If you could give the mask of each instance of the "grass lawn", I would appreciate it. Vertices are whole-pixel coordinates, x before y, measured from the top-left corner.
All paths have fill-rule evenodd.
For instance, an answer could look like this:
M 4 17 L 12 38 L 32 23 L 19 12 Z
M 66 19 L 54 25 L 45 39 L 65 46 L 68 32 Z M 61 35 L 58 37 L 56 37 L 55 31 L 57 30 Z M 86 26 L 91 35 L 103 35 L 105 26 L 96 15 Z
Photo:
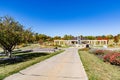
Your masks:
M 89 53 L 90 52 L 84 51 L 79 51 L 79 54 L 81 58 L 82 62 L 84 66 L 89 79 L 90 80 L 120 80 L 120 67 L 119 66 L 115 66 L 108 63 L 106 63 L 104 62 L 94 55 Z
M 1 62 L 0 65 L 0 80 L 2 80 L 6 77 L 14 73 L 19 72 L 19 71 L 28 67 L 39 62 L 44 60 L 48 58 L 58 54 L 64 51 L 62 50 L 57 52 L 51 53 L 23 53 L 17 54 L 17 57 L 20 57 L 21 59 L 15 61 L 13 60 L 10 61 L 6 60 L 5 62 Z

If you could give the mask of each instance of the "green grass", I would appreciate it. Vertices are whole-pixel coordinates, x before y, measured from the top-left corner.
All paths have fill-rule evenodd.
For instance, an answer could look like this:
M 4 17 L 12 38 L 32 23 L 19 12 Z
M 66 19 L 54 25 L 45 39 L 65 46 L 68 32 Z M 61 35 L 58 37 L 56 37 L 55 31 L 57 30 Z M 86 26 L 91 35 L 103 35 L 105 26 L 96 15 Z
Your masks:
M 62 52 L 64 51 L 62 50 L 57 52 L 56 52 L 48 54 L 49 53 L 27 53 L 23 54 L 25 53 L 18 55 L 18 56 L 22 57 L 24 60 L 20 62 L 17 62 L 8 64 L 7 62 L 5 63 L 3 63 L 5 64 L 1 66 L 0 64 L 0 80 L 2 80 L 6 77 L 10 75 L 20 71 L 21 70 L 26 68 L 32 65 L 42 61 L 49 58 Z
M 104 62 L 94 55 L 89 53 L 90 52 L 84 51 L 79 51 L 79 54 L 80 56 L 85 69 L 88 76 L 89 80 L 120 80 L 120 67 L 112 65 L 108 63 L 106 63 Z

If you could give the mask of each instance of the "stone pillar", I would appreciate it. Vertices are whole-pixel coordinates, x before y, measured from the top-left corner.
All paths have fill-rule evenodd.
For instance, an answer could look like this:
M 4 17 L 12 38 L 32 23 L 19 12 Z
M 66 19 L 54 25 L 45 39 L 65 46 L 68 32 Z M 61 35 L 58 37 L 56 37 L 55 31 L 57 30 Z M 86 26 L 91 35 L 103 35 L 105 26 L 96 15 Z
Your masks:
M 100 40 L 100 44 L 101 46 L 101 42 Z
M 70 41 L 70 44 L 72 44 L 72 41 Z
M 61 45 L 63 45 L 63 41 L 61 41 Z
M 90 39 L 89 41 L 89 45 L 91 43 Z
M 89 39 L 88 42 L 87 40 L 88 44 L 90 43 Z
M 59 40 L 59 44 L 60 46 L 60 42 Z
M 70 45 L 70 41 L 69 40 L 65 43 L 68 45 Z
M 101 44 L 102 45 L 104 45 L 104 41 L 102 39 Z
M 90 45 L 92 41 L 90 39 Z
M 96 45 L 96 41 L 94 41 L 94 47 Z
M 91 44 L 91 40 L 90 39 L 89 44 Z
M 91 45 L 93 45 L 93 41 L 91 41 Z
M 56 41 L 54 41 L 54 45 L 56 45 Z
M 105 42 L 106 46 L 107 44 L 107 39 Z
M 54 41 L 54 45 L 57 45 L 58 41 Z
M 63 45 L 65 45 L 67 42 L 68 41 L 63 41 Z

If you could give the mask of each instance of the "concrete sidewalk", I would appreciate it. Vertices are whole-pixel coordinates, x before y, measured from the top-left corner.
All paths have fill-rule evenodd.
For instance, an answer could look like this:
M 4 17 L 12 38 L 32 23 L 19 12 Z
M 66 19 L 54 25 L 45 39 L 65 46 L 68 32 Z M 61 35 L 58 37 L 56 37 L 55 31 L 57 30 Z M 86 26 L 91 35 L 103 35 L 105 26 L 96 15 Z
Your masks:
M 69 48 L 67 49 L 66 50 L 66 51 L 53 57 L 46 60 L 42 62 L 36 64 L 21 71 L 20 72 L 10 76 L 4 79 L 5 80 L 88 80 L 87 76 L 85 72 L 79 56 L 78 53 L 78 49 L 76 48 Z

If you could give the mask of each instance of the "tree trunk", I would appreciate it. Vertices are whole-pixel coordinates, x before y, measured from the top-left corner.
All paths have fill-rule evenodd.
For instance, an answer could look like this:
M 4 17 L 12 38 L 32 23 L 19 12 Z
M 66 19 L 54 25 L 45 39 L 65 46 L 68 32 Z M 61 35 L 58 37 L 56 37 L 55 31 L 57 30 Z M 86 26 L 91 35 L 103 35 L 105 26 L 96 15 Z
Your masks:
M 8 50 L 4 49 L 4 53 L 7 57 L 9 55 L 8 52 Z
M 8 57 L 11 58 L 12 58 L 12 51 L 10 51 L 12 50 L 8 51 Z
M 7 56 L 10 58 L 12 58 L 12 49 L 6 50 L 8 49 L 3 48 L 4 52 L 6 55 Z
M 4 53 L 7 57 L 8 53 L 7 55 L 7 51 L 8 50 L 4 49 Z

